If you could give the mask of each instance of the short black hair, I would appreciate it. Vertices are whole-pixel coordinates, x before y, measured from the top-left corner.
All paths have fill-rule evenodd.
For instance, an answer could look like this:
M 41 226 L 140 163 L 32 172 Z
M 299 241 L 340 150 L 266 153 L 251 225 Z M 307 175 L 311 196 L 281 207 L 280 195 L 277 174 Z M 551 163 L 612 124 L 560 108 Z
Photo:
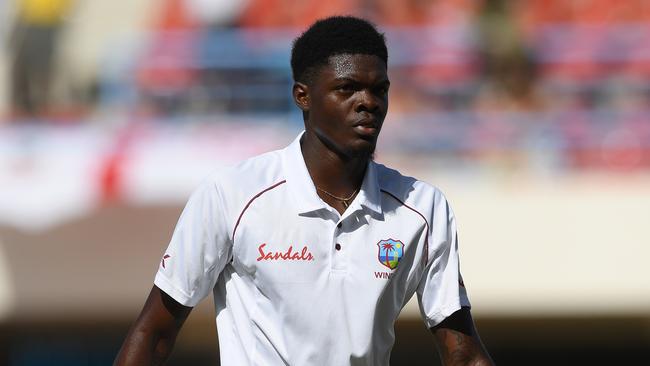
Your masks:
M 333 16 L 317 21 L 312 25 L 293 42 L 291 61 L 292 72 L 294 81 L 306 83 L 310 82 L 318 67 L 326 65 L 330 57 L 341 54 L 363 54 L 377 56 L 387 64 L 388 54 L 384 34 L 379 32 L 373 24 L 366 20 L 351 16 Z

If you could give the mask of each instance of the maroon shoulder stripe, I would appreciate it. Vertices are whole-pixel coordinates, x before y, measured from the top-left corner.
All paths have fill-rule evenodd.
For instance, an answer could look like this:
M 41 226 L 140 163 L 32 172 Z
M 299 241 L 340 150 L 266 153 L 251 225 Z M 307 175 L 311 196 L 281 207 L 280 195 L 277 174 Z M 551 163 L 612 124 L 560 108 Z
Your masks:
M 417 214 L 424 220 L 426 228 L 425 239 L 424 255 L 423 257 L 425 266 L 428 262 L 428 246 L 429 224 L 427 220 L 422 213 L 421 213 L 412 207 L 406 204 L 401 200 L 398 198 L 393 194 L 385 190 L 381 189 L 381 193 L 382 192 L 390 196 L 401 204 L 405 207 L 411 210 Z
M 241 212 L 234 227 L 232 237 L 233 242 L 234 242 L 235 234 L 238 226 L 245 212 L 254 200 L 261 196 L 263 194 L 275 188 L 284 183 L 286 183 L 286 180 L 279 181 L 281 182 L 276 183 L 269 187 L 261 191 L 251 198 L 245 206 Z

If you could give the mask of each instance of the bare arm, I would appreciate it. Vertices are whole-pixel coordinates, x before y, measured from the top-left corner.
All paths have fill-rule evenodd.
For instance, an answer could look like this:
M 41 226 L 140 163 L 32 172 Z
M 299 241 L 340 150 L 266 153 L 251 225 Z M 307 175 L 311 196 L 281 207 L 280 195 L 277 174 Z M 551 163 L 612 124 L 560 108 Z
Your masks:
M 484 347 L 474 326 L 469 308 L 464 307 L 451 315 L 438 325 L 431 329 L 435 336 L 436 344 L 444 366 L 493 366 L 494 364 Z
M 138 318 L 130 330 L 114 362 L 114 366 L 143 365 L 162 365 L 171 352 L 177 335 L 192 308 L 181 305 L 154 285 Z

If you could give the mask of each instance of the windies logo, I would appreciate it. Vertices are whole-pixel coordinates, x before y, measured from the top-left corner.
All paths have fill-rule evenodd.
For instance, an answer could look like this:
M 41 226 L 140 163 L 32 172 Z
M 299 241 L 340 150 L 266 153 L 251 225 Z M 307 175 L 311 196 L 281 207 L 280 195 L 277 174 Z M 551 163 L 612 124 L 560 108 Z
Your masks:
M 392 270 L 396 268 L 403 255 L 405 245 L 401 241 L 392 239 L 388 239 L 386 240 L 382 240 L 377 243 L 378 249 L 378 259 L 380 263 Z

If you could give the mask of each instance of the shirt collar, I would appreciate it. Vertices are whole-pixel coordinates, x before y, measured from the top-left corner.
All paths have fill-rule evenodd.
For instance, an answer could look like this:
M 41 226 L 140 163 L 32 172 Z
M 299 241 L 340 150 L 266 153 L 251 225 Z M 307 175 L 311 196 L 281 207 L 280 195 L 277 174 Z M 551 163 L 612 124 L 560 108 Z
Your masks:
M 283 168 L 286 176 L 287 184 L 290 194 L 292 200 L 299 213 L 304 213 L 326 208 L 325 204 L 320 198 L 317 193 L 308 171 L 302 155 L 300 141 L 305 132 L 303 131 L 296 137 L 292 143 L 283 150 Z
M 328 208 L 327 204 L 318 196 L 315 186 L 305 164 L 301 149 L 300 141 L 305 132 L 303 131 L 296 137 L 292 143 L 283 150 L 283 167 L 287 181 L 287 185 L 292 200 L 299 214 Z M 370 160 L 359 192 L 354 200 L 363 206 L 380 214 L 382 213 L 381 203 L 380 188 L 378 182 L 376 162 Z
M 377 213 L 382 215 L 381 198 L 380 187 L 377 172 L 377 163 L 371 160 L 368 164 L 363 181 L 359 194 L 360 204 Z

